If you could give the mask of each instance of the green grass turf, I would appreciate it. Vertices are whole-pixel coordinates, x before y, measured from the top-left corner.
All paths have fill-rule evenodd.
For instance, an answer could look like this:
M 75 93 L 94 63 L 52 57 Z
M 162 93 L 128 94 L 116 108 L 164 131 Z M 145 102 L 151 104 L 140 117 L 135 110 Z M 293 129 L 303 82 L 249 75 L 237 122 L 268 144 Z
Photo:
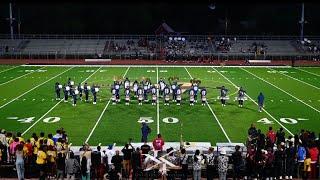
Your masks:
M 149 117 L 154 121 L 148 125 L 153 129 L 148 140 L 152 140 L 159 131 L 167 141 L 179 142 L 181 133 L 184 140 L 202 142 L 228 142 L 228 137 L 233 142 L 245 142 L 248 127 L 254 122 L 264 133 L 271 125 L 277 130 L 281 125 L 293 133 L 298 133 L 301 128 L 308 129 L 319 133 L 319 114 L 316 110 L 320 110 L 320 90 L 315 87 L 320 87 L 319 78 L 316 74 L 320 74 L 320 68 L 300 68 L 312 73 L 305 72 L 295 68 L 244 68 L 220 67 L 216 68 L 206 67 L 125 67 L 75 67 L 69 70 L 70 67 L 44 67 L 45 72 L 35 72 L 0 86 L 0 107 L 27 91 L 40 84 L 45 83 L 0 109 L 0 128 L 4 128 L 9 131 L 23 132 L 25 137 L 30 137 L 31 133 L 36 132 L 54 133 L 57 128 L 64 127 L 68 134 L 70 141 L 75 145 L 80 145 L 88 139 L 89 144 L 95 145 L 99 143 L 108 144 L 115 142 L 121 146 L 130 138 L 139 143 L 141 137 L 140 130 L 141 125 L 138 121 L 140 117 Z M 149 103 L 138 106 L 136 98 L 132 97 L 132 103 L 128 106 L 124 105 L 123 89 L 121 89 L 122 97 L 121 103 L 116 105 L 107 104 L 111 96 L 110 85 L 115 77 L 127 76 L 132 82 L 136 79 L 140 81 L 143 77 L 151 79 L 152 83 L 156 83 L 158 74 L 158 78 L 163 78 L 167 83 L 169 77 L 179 77 L 179 83 L 188 83 L 191 77 L 201 80 L 200 88 L 206 86 L 208 93 L 207 97 L 209 106 L 201 106 L 199 95 L 198 103 L 193 106 L 189 106 L 189 99 L 186 91 L 183 95 L 183 101 L 181 106 L 177 106 L 172 101 L 169 106 L 163 106 L 163 99 L 159 99 L 159 116 L 157 112 L 157 106 L 153 106 Z M 68 77 L 72 78 L 76 84 L 85 80 L 91 85 L 96 84 L 101 85 L 97 105 L 78 101 L 76 108 L 71 105 L 71 100 L 67 103 L 56 101 L 54 91 L 54 82 L 66 83 Z M 256 104 L 250 100 L 246 101 L 244 108 L 239 108 L 237 102 L 233 100 L 237 94 L 237 89 L 233 84 L 244 87 L 250 97 L 256 101 L 259 92 L 263 92 L 265 96 L 265 107 L 267 112 L 258 113 Z M 1 73 L 0 84 L 28 73 L 24 70 L 39 69 L 40 67 L 21 67 Z M 222 107 L 220 101 L 216 99 L 220 92 L 215 87 L 225 85 L 229 90 L 230 99 L 226 107 Z M 59 117 L 60 121 L 53 123 L 47 123 L 42 120 L 49 117 Z M 179 123 L 166 123 L 162 120 L 169 117 L 178 119 Z M 265 124 L 257 121 L 266 117 L 273 124 Z M 252 75 L 253 74 L 282 89 L 282 91 Z M 294 119 L 303 118 L 309 120 L 298 120 L 293 123 L 289 120 L 279 118 L 290 118 Z M 30 118 L 30 123 L 24 123 L 16 120 Z M 316 109 L 312 109 L 296 99 L 292 95 Z M 289 77 L 295 78 L 315 86 L 311 86 Z M 287 71 L 288 77 L 278 71 Z M 62 74 L 47 82 L 46 81 L 60 73 Z M 216 119 L 210 111 L 210 107 L 216 116 Z M 8 119 L 8 117 L 17 117 L 18 119 Z M 8 67 L 0 67 L 0 71 Z

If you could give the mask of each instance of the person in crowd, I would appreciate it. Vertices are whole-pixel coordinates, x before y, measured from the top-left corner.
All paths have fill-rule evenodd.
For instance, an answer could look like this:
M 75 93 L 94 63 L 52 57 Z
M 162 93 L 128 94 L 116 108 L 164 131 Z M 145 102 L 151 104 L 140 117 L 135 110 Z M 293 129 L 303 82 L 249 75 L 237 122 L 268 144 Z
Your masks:
M 47 147 L 43 145 L 41 145 L 37 154 L 37 158 L 36 162 L 38 166 L 38 168 L 40 172 L 39 179 L 41 180 L 45 180 L 46 176 L 46 169 L 47 159 L 47 155 L 46 153 Z
M 235 147 L 235 151 L 236 152 L 232 153 L 231 159 L 233 164 L 233 170 L 234 174 L 233 178 L 236 179 L 241 179 L 241 170 L 243 163 L 242 155 L 240 151 L 240 147 L 241 146 L 237 145 Z
M 284 144 L 285 140 L 285 133 L 282 127 L 280 127 L 279 132 L 278 130 L 276 134 L 277 142 L 276 140 L 277 143 L 276 144 L 278 145 L 282 143 L 283 142 Z
M 66 163 L 65 167 L 67 178 L 68 180 L 71 179 L 69 180 L 74 180 L 76 175 L 80 169 L 80 167 L 79 162 L 75 159 L 73 151 L 72 153 L 71 151 L 68 160 L 67 158 L 65 165 Z
M 120 151 L 118 150 L 114 151 L 117 153 L 113 156 L 111 161 L 114 166 L 117 173 L 118 175 L 118 173 L 121 174 L 122 172 L 123 162 L 123 158 L 124 157 L 120 156 Z
M 108 164 L 107 168 L 108 172 L 111 168 L 112 164 L 111 159 L 112 161 L 112 158 L 115 154 L 114 146 L 113 145 L 109 145 L 107 149 L 105 154 L 106 154 L 108 162 L 106 163 L 108 163 L 107 166 Z
M 280 144 L 277 147 L 277 149 L 274 153 L 274 168 L 275 178 L 281 178 L 282 180 L 282 176 L 283 176 L 285 172 L 284 171 L 284 151 Z
M 187 156 L 186 151 L 183 147 L 183 150 L 182 148 L 179 155 L 179 159 L 180 165 L 182 169 L 182 175 L 181 179 L 183 180 L 187 180 L 188 174 L 188 164 L 187 159 L 188 161 L 188 154 Z
M 86 155 L 85 157 L 84 155 L 81 160 L 81 179 L 84 180 L 90 180 L 90 175 L 91 163 L 91 159 L 87 159 Z
M 197 149 L 195 152 L 194 156 L 193 157 L 193 176 L 194 178 L 192 179 L 197 180 L 201 180 L 201 162 L 203 158 L 201 154 L 200 156 L 200 150 Z
M 272 147 L 273 147 L 275 142 L 276 142 L 276 133 L 274 132 L 272 127 L 270 125 L 268 132 L 266 134 L 267 139 L 268 137 L 269 142 L 269 146 Z
M 214 149 L 213 147 L 209 147 L 208 152 L 208 154 L 206 156 L 206 165 L 207 179 L 209 180 L 213 180 L 214 176 L 215 168 L 215 163 L 214 165 L 215 160 Z
M 18 180 L 24 180 L 24 174 L 25 170 L 24 163 L 24 157 L 23 146 L 24 145 L 20 144 L 16 146 L 17 149 L 15 153 L 16 158 L 16 162 L 15 163 L 17 172 Z
M 142 166 L 141 151 L 139 147 L 138 148 L 137 146 L 136 151 L 134 151 L 131 158 L 132 168 L 132 178 L 133 180 L 141 178 L 139 177 L 140 175 L 140 171 Z
M 273 176 L 274 178 L 273 167 L 274 159 L 273 148 L 269 147 L 267 150 L 267 152 L 266 157 L 264 170 L 263 177 L 267 179 L 272 179 Z
M 293 142 L 290 141 L 289 143 L 289 147 L 285 149 L 285 153 L 286 169 L 286 174 L 285 178 L 287 179 L 290 178 L 288 179 L 293 179 L 294 171 L 295 164 L 296 152 L 293 146 Z
M 91 152 L 91 162 L 93 171 L 92 172 L 92 176 L 90 176 L 94 179 L 98 179 L 102 177 L 99 177 L 99 175 L 100 165 L 103 163 L 101 162 L 102 156 L 101 147 L 99 146 L 97 146 L 97 150 Z
M 56 148 L 55 150 L 54 146 L 51 145 L 47 146 L 47 166 L 49 179 L 50 177 L 54 177 L 56 173 L 55 174 L 56 168 L 55 170 L 56 165 L 56 163 L 55 165 L 57 155 L 56 152 Z
M 57 171 L 56 176 L 57 180 L 61 179 L 63 180 L 64 178 L 64 174 L 66 167 L 66 165 L 65 158 L 61 152 L 59 153 L 58 154 L 56 161 L 56 167 Z
M 134 148 L 131 144 L 127 143 L 128 144 L 125 144 L 124 148 L 121 150 L 123 154 L 123 164 L 124 172 L 125 176 L 124 177 L 128 178 L 129 176 L 129 174 L 131 170 L 131 164 L 130 162 Z
M 2 154 L 0 163 L 1 161 L 3 162 L 7 162 L 7 153 L 8 147 L 9 145 L 7 140 L 6 133 L 5 129 L 1 129 L 0 134 L 0 143 L 2 146 Z M 1 154 L 1 150 L 0 152 Z
M 165 143 L 160 133 L 159 135 L 158 133 L 157 138 L 156 137 L 153 141 L 153 149 L 156 151 L 162 151 L 163 149 L 163 147 Z
M 265 165 L 265 159 L 264 152 L 262 152 L 262 149 L 258 148 L 256 152 L 255 151 L 254 160 L 254 175 L 256 178 L 261 179 L 261 177 L 263 173 L 263 168 Z
M 306 157 L 306 159 L 304 161 L 304 172 L 303 179 L 308 180 L 310 178 L 311 170 L 312 172 L 311 165 L 311 157 L 309 152 L 307 152 Z
M 141 148 L 140 146 L 142 153 L 143 154 L 149 154 L 149 153 L 152 149 L 150 145 L 148 145 L 146 141 L 145 141 L 143 145 L 141 145 Z
M 308 149 L 309 155 L 310 153 L 311 163 L 310 161 L 311 165 L 310 165 L 311 167 L 310 178 L 313 179 L 317 178 L 317 165 L 319 161 L 318 159 L 319 157 L 319 151 L 318 147 L 316 147 L 314 142 L 310 142 L 310 144 Z
M 223 148 L 220 152 L 220 154 L 217 159 L 218 163 L 218 170 L 219 176 L 219 180 L 225 180 L 227 179 L 227 175 L 228 165 L 229 159 L 226 155 L 226 150 L 224 149 Z

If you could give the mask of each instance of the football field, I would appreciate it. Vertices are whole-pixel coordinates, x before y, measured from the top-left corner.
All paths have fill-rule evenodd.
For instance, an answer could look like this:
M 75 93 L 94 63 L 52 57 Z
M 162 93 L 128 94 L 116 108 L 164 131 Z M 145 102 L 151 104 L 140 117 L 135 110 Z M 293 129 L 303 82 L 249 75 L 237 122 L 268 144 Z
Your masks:
M 91 145 L 116 143 L 123 146 L 131 137 L 134 142 L 139 142 L 141 138 L 140 127 L 142 122 L 147 122 L 152 129 L 149 141 L 153 139 L 157 133 L 161 133 L 166 142 L 179 142 L 181 133 L 184 141 L 195 142 L 209 142 L 213 145 L 218 142 L 227 142 L 244 143 L 247 137 L 247 131 L 251 124 L 255 123 L 258 129 L 265 133 L 270 125 L 275 129 L 284 128 L 287 135 L 299 133 L 300 129 L 306 129 L 320 133 L 320 68 L 301 67 L 297 68 L 285 67 L 247 67 L 173 66 L 25 66 L 12 66 L 0 65 L 0 127 L 8 131 L 21 132 L 24 137 L 30 137 L 33 132 L 42 132 L 55 134 L 56 130 L 62 127 L 66 130 L 70 142 L 77 146 L 86 141 Z M 155 107 L 149 101 L 140 106 L 133 94 L 129 107 L 124 104 L 123 87 L 121 91 L 121 103 L 114 105 L 110 102 L 111 95 L 110 86 L 116 78 L 124 78 L 128 77 L 131 83 L 135 80 L 140 81 L 144 78 L 150 78 L 153 85 L 162 77 L 169 84 L 169 79 L 177 78 L 179 84 L 187 84 L 193 78 L 201 81 L 200 88 L 207 87 L 207 102 L 205 106 L 201 106 L 200 95 L 197 103 L 193 106 L 189 106 L 189 97 L 186 90 L 183 94 L 183 100 L 180 107 L 171 101 L 169 106 L 165 106 L 161 97 Z M 58 82 L 64 85 L 69 77 L 77 84 L 87 82 L 91 85 L 96 84 L 100 85 L 97 104 L 92 104 L 92 96 L 90 92 L 90 103 L 78 100 L 76 107 L 72 106 L 71 97 L 67 103 L 55 100 L 54 84 Z M 223 85 L 228 89 L 229 99 L 226 106 L 222 107 L 218 98 L 220 91 L 215 88 Z M 248 99 L 242 108 L 238 107 L 238 103 L 235 99 L 240 86 L 246 90 Z M 261 91 L 265 97 L 265 108 L 263 112 L 258 112 L 257 97 Z

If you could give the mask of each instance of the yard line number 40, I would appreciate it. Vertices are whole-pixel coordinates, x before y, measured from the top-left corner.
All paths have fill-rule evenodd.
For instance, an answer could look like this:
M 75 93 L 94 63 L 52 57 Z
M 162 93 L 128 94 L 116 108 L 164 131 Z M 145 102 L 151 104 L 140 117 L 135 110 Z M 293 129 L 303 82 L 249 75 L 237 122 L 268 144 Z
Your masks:
M 300 121 L 305 121 L 309 119 L 299 118 L 296 119 L 292 118 L 280 118 L 280 120 L 282 123 L 289 124 L 297 124 L 299 120 Z M 257 121 L 257 122 L 265 124 L 271 124 L 275 123 L 267 118 L 263 118 Z
M 17 120 L 18 122 L 23 123 L 32 123 L 34 121 L 35 117 L 31 117 L 19 119 L 19 117 L 7 117 L 7 119 Z M 46 117 L 48 118 L 44 118 L 42 121 L 45 123 L 55 123 L 59 121 L 60 121 L 61 118 L 59 117 Z

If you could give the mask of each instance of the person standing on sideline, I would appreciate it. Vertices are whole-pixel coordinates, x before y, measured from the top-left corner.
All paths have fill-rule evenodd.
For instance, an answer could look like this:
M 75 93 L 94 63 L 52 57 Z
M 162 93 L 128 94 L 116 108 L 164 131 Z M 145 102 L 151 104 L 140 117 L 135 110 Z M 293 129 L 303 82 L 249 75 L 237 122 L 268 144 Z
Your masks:
M 18 180 L 24 180 L 24 160 L 23 145 L 20 144 L 16 146 L 17 149 L 15 153 L 16 157 L 16 167 L 18 178 Z
M 160 133 L 159 135 L 158 133 L 157 138 L 156 137 L 153 141 L 153 147 L 155 151 L 155 153 L 158 153 L 159 150 L 161 153 L 162 149 L 163 151 L 164 141 L 162 137 Z
M 186 151 L 185 149 L 181 149 L 181 152 L 179 156 L 180 161 L 180 165 L 182 168 L 182 175 L 181 179 L 183 180 L 187 180 L 188 174 L 188 161 L 187 163 L 188 155 L 187 156 Z
M 57 172 L 56 176 L 57 180 L 61 179 L 63 180 L 64 178 L 65 165 L 66 165 L 65 161 L 65 157 L 63 156 L 61 152 L 59 152 L 56 160 Z
M 241 166 L 243 165 L 242 156 L 240 150 L 240 146 L 238 145 L 236 145 L 235 148 L 236 151 L 232 154 L 232 161 L 233 165 L 234 177 L 233 179 L 241 179 Z
M 141 132 L 142 135 L 141 142 L 147 142 L 147 138 L 151 131 L 151 128 L 144 122 L 142 123 Z
M 218 160 L 218 166 L 219 180 L 226 180 L 227 178 L 228 163 L 229 159 L 226 155 L 226 150 L 223 149 L 220 151 L 220 155 L 217 160 Z
M 193 172 L 194 180 L 201 180 L 201 162 L 203 158 L 200 154 L 200 150 L 197 149 L 195 152 L 194 156 L 193 157 Z
M 259 112 L 262 112 L 262 108 L 264 107 L 264 95 L 262 93 L 261 91 L 258 97 L 258 100 Z
M 214 162 L 215 158 L 214 153 L 214 148 L 210 147 L 208 150 L 208 155 L 206 156 L 207 160 L 207 164 L 206 162 L 207 168 L 206 166 L 207 172 L 207 179 L 209 180 L 213 180 L 214 176 L 215 167 L 214 166 Z
M 74 180 L 75 178 L 76 173 L 77 173 L 80 168 L 80 166 L 78 162 L 74 157 L 74 153 L 72 152 L 70 152 L 69 159 L 66 160 L 66 168 L 67 180 Z
M 83 156 L 81 160 L 81 174 L 82 180 L 90 180 L 90 175 L 91 163 L 91 159 L 87 159 L 86 156 Z

